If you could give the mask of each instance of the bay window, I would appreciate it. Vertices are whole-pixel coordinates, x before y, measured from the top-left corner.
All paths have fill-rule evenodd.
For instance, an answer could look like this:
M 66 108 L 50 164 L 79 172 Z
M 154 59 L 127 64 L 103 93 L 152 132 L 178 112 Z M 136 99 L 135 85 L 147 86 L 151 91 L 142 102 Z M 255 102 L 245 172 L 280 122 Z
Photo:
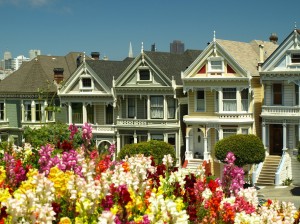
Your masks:
M 223 88 L 223 111 L 237 111 L 236 93 L 236 88 Z
M 77 123 L 79 124 L 83 123 L 83 104 L 81 103 L 72 103 L 72 121 L 73 123 Z
M 244 111 L 248 111 L 248 107 L 249 103 L 248 98 L 248 89 L 243 89 L 241 92 L 241 110 Z
M 136 102 L 135 98 L 131 98 L 133 97 L 127 99 L 128 109 L 128 118 L 134 118 L 136 113 L 135 114 L 136 109 L 135 111 L 136 105 L 135 106 Z
M 282 105 L 282 92 L 283 94 L 282 88 L 282 84 L 280 83 L 274 83 L 273 86 L 273 104 L 276 105 Z
M 164 100 L 163 96 L 151 96 L 150 99 L 150 111 L 151 119 L 163 119 L 164 117 L 164 107 L 163 102 L 164 104 Z
M 109 104 L 109 105 L 106 106 L 106 124 L 113 124 L 113 106 Z

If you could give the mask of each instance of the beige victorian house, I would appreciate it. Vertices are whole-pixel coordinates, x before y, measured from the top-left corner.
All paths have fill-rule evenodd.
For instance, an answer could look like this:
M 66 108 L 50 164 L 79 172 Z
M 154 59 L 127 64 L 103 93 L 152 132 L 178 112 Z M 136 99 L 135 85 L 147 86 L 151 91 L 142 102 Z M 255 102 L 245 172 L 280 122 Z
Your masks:
M 182 118 L 186 125 L 186 159 L 190 162 L 197 160 L 208 160 L 215 161 L 214 172 L 217 176 L 219 172 L 218 161 L 215 160 L 214 153 L 214 146 L 217 141 L 231 135 L 238 134 L 254 134 L 260 136 L 261 134 L 260 116 L 263 97 L 263 91 L 259 76 L 258 67 L 276 48 L 276 43 L 255 40 L 249 43 L 225 40 L 221 40 L 215 38 L 197 58 L 182 74 L 183 86 L 184 90 L 188 95 L 188 114 Z

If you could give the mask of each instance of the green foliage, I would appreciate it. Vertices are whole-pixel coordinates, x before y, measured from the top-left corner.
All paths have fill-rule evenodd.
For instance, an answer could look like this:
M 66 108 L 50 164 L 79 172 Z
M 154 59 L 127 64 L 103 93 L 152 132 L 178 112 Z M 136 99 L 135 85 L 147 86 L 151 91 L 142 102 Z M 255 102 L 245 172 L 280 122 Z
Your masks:
M 131 157 L 137 154 L 142 154 L 145 156 L 153 156 L 154 160 L 156 164 L 161 164 L 164 156 L 170 154 L 172 157 L 175 164 L 176 160 L 176 157 L 174 147 L 168 143 L 162 141 L 153 140 L 146 142 L 142 142 L 134 144 L 128 144 L 124 146 L 118 154 L 118 159 L 123 159 L 127 156 Z
M 24 130 L 24 134 L 25 142 L 30 143 L 34 148 L 46 145 L 48 143 L 52 144 L 57 145 L 58 142 L 62 143 L 64 140 L 69 141 L 70 131 L 68 130 L 69 126 L 67 124 L 61 123 L 57 123 L 53 124 L 48 124 L 38 129 L 32 129 L 29 127 L 25 127 Z M 79 131 L 78 133 L 74 135 L 73 141 L 73 145 L 75 148 L 79 146 L 82 142 L 81 136 L 81 132 Z
M 293 180 L 289 178 L 286 178 L 282 183 L 283 186 L 290 186 L 292 184 Z
M 257 136 L 253 135 L 249 135 L 237 134 L 239 135 L 234 135 L 223 139 L 216 143 L 215 148 L 215 154 L 216 158 L 223 162 L 225 159 L 228 152 L 233 152 L 236 158 L 235 165 L 241 167 L 248 164 L 257 164 L 264 161 L 265 157 L 265 151 L 264 146 L 261 140 Z

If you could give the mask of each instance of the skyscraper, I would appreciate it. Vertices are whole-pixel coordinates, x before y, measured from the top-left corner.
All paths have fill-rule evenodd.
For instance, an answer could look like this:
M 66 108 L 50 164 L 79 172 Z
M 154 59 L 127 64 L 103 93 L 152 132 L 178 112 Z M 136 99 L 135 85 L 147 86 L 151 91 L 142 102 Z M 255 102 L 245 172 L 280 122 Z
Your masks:
M 31 49 L 33 50 L 29 50 L 29 59 L 31 60 L 39 55 L 41 55 L 41 51 L 39 50 L 35 50 Z
M 170 52 L 173 53 L 177 53 L 179 54 L 184 52 L 184 43 L 183 43 L 179 40 L 175 40 L 171 43 L 170 44 Z

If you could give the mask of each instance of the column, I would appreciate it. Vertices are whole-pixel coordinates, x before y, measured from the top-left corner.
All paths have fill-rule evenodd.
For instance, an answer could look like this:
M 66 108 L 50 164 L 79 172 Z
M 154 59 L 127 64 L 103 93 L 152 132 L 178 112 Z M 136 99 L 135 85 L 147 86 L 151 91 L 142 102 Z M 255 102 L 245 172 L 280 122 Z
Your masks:
M 33 99 L 31 102 L 31 122 L 35 122 L 36 120 L 36 113 L 35 102 Z
M 72 124 L 73 120 L 72 122 L 72 105 L 69 101 L 68 103 L 68 118 L 69 124 Z
M 25 120 L 25 103 L 22 99 L 21 111 L 22 109 L 21 114 L 22 112 L 22 122 L 26 121 Z
M 287 140 L 287 124 L 285 123 L 283 123 L 283 150 L 285 151 L 287 148 L 287 144 L 286 146 Z
M 262 122 L 262 140 L 264 147 L 265 149 L 266 147 L 266 126 L 265 122 Z
M 209 160 L 208 143 L 207 145 L 207 137 L 208 136 L 204 137 L 204 160 Z M 206 136 L 206 133 L 205 134 Z
M 133 134 L 134 139 L 134 143 L 137 143 L 137 135 L 135 130 L 134 132 L 134 136 Z
M 241 90 L 239 90 L 241 89 L 237 90 L 236 95 L 237 100 L 236 98 L 237 101 L 237 111 L 241 111 L 242 106 L 241 105 Z
M 150 119 L 151 118 L 150 113 L 150 97 L 151 96 L 147 95 L 147 119 Z
M 82 112 L 83 120 L 83 124 L 87 122 L 87 114 L 86 103 L 83 103 Z
M 167 119 L 168 118 L 167 113 L 168 107 L 167 106 L 167 102 L 166 95 L 164 95 L 163 98 L 163 108 L 164 112 L 163 115 L 163 119 Z
M 219 103 L 218 101 L 219 108 L 219 112 L 223 112 L 223 94 L 222 90 L 219 90 L 218 93 L 219 93 L 218 96 L 219 94 L 218 99 Z
M 117 135 L 117 153 L 116 153 L 117 155 L 120 151 L 121 147 L 121 144 L 120 135 L 118 131 L 116 137 Z
M 44 106 L 42 112 L 42 117 L 43 121 L 48 122 L 48 112 L 49 114 L 48 110 L 45 109 L 48 107 L 48 104 L 46 100 L 44 102 Z

